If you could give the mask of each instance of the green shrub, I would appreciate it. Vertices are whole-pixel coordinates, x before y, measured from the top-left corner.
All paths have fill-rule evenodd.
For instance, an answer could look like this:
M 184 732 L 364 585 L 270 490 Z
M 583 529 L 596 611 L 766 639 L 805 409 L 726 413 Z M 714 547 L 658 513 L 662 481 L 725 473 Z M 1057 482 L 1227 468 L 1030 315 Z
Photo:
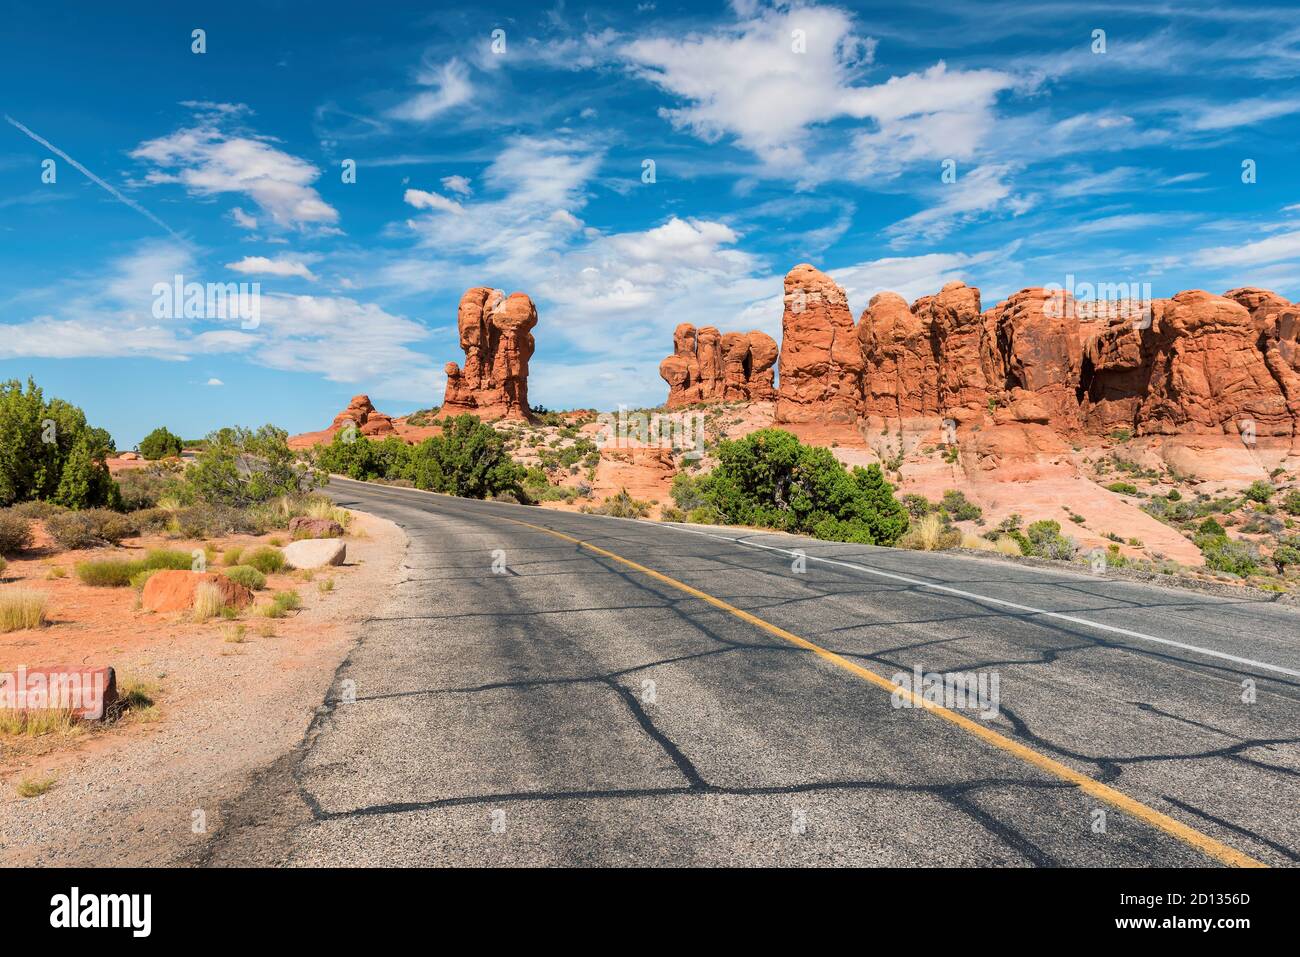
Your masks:
M 803 445 L 789 432 L 771 428 L 757 431 L 737 441 L 723 440 L 717 448 L 718 467 L 698 481 L 700 493 L 722 523 L 773 528 L 791 532 L 843 534 L 860 543 L 869 537 L 874 544 L 892 545 L 908 526 L 909 518 L 878 465 L 848 471 L 827 448 Z
M 682 523 L 686 521 L 686 513 L 681 509 L 675 506 L 668 506 L 666 505 L 661 507 L 660 514 L 660 521 Z
M 254 613 L 261 616 L 271 618 L 284 618 L 289 611 L 295 610 L 301 607 L 301 599 L 296 592 L 288 590 L 275 593 L 269 602 L 258 606 L 254 609 Z
M 83 584 L 94 587 L 126 587 L 131 584 L 134 575 L 143 570 L 138 563 L 124 560 L 98 560 L 78 562 L 75 566 L 76 575 Z
M 691 510 L 687 513 L 686 520 L 688 523 L 710 525 L 720 524 L 721 520 L 716 510 L 709 506 L 701 506 Z
M 229 548 L 223 553 L 222 560 L 223 565 L 230 566 L 238 566 L 244 549 L 240 546 L 234 546 Z
M 973 521 L 982 517 L 982 508 L 969 501 L 963 492 L 956 490 L 946 490 L 942 498 L 941 506 L 951 517 L 955 521 Z
M 911 519 L 920 519 L 931 512 L 934 508 L 933 504 L 923 496 L 914 493 L 910 493 L 903 496 L 901 500 Z
M 154 570 L 164 569 L 177 570 L 194 570 L 194 556 L 189 552 L 171 549 L 155 549 L 149 551 L 139 563 L 142 568 Z
M 137 532 L 134 521 L 128 516 L 106 509 L 88 509 L 81 511 L 67 511 L 52 516 L 46 520 L 46 529 L 57 544 L 64 548 L 75 549 L 94 547 L 107 544 L 115 545 Z
M 117 479 L 122 509 L 130 512 L 158 507 L 165 501 L 181 505 L 192 503 L 193 493 L 184 482 L 178 470 L 164 465 L 152 465 L 144 468 L 132 469 L 122 472 Z
M 207 447 L 185 473 L 186 481 L 197 501 L 211 505 L 240 508 L 306 492 L 324 478 L 319 472 L 301 463 L 287 445 L 287 433 L 268 424 L 255 431 L 244 428 L 224 428 L 208 435 Z
M 1204 520 L 1198 528 L 1198 535 L 1202 537 L 1226 537 L 1226 532 L 1222 525 L 1213 517 L 1209 517 Z
M 1300 547 L 1288 544 L 1283 544 L 1274 549 L 1269 558 L 1279 575 L 1284 574 L 1288 567 L 1300 566 Z
M 32 525 L 31 521 L 12 509 L 0 510 L 0 555 L 12 555 L 24 550 L 30 546 Z
M 132 520 L 140 534 L 163 532 L 171 526 L 175 513 L 163 508 L 146 508 L 130 513 Z
M 1120 494 L 1131 496 L 1137 496 L 1139 493 L 1139 489 L 1131 483 L 1125 482 L 1113 482 L 1106 486 L 1109 491 Z
M 142 457 L 148 460 L 156 460 L 169 456 L 180 456 L 183 447 L 181 438 L 173 434 L 164 427 L 160 426 L 148 434 L 139 444 L 139 451 Z
M 285 569 L 287 563 L 283 551 L 270 546 L 261 546 L 241 555 L 241 563 L 252 567 L 263 574 L 275 574 Z
M 1071 560 L 1077 552 L 1077 544 L 1071 539 L 1062 535 L 1059 522 L 1052 520 L 1041 520 L 1030 524 L 1026 530 L 1025 539 L 1030 547 L 1026 554 L 1057 560 Z
M 263 590 L 266 586 L 266 576 L 256 568 L 250 565 L 237 565 L 224 570 L 225 577 L 254 591 Z
M 1292 489 L 1285 496 L 1281 504 L 1282 509 L 1288 514 L 1294 516 L 1300 516 L 1300 489 Z
M 138 571 L 131 575 L 129 579 L 129 583 L 132 588 L 138 591 L 142 591 L 150 578 L 155 574 L 162 569 L 156 568 L 146 568 Z
M 1243 493 L 1248 500 L 1259 503 L 1267 503 L 1272 497 L 1275 491 L 1273 487 L 1269 482 L 1262 480 L 1257 480 L 1245 489 Z
M 1225 535 L 1198 535 L 1194 541 L 1201 551 L 1207 566 L 1212 569 L 1243 577 L 1250 575 L 1258 569 L 1259 561 L 1257 552 L 1248 544 L 1231 540 Z
M 632 518 L 637 519 L 646 517 L 651 509 L 651 504 L 645 501 L 633 499 L 624 487 L 614 495 L 607 497 L 600 506 L 584 506 L 583 511 L 592 514 L 597 514 L 623 518 Z

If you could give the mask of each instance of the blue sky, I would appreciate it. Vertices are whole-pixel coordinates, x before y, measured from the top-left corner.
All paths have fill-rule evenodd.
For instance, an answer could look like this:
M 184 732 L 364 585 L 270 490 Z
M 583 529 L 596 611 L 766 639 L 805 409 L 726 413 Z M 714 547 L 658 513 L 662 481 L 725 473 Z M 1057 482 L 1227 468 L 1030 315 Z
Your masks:
M 359 391 L 394 415 L 440 402 L 445 362 L 460 360 L 454 313 L 461 292 L 476 284 L 528 292 L 540 308 L 530 398 L 550 408 L 656 404 L 667 392 L 656 371 L 679 321 L 779 334 L 781 276 L 801 260 L 831 272 L 848 290 L 855 316 L 885 288 L 914 299 L 958 277 L 981 288 L 986 306 L 1025 286 L 1067 281 L 1149 282 L 1155 295 L 1256 283 L 1300 299 L 1300 10 L 1270 5 L 1045 3 L 684 4 L 659 1 L 604 5 L 283 3 L 3 5 L 0 63 L 0 239 L 0 378 L 34 376 L 47 391 L 80 404 L 126 448 L 159 423 L 193 438 L 223 424 L 274 422 L 294 432 L 321 427 Z M 261 324 L 245 330 L 236 318 L 155 318 L 153 286 L 180 273 L 188 282 L 261 282 Z M 206 53 L 192 52 L 194 29 L 205 30 Z M 356 161 L 356 182 L 343 182 L 344 161 Z M 46 159 L 54 159 L 55 182 L 41 181 Z M 1244 161 L 1254 161 L 1255 183 L 1242 182 Z

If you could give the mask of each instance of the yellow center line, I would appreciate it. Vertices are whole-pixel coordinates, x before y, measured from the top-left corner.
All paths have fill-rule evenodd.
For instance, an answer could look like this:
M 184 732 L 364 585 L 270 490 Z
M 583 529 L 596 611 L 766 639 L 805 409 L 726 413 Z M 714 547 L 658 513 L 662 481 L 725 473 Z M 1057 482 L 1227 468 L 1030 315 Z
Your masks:
M 501 516 L 505 520 L 573 543 L 592 552 L 617 562 L 703 601 L 788 642 L 805 649 L 833 664 L 891 693 L 905 696 L 915 708 L 922 708 L 994 746 L 1060 779 L 1078 786 L 1081 790 L 1178 839 L 1225 865 L 1241 867 L 1263 867 L 1267 865 L 1137 800 L 950 709 L 927 700 L 910 689 L 898 686 L 884 677 L 808 640 L 678 580 L 585 541 L 545 527 Z

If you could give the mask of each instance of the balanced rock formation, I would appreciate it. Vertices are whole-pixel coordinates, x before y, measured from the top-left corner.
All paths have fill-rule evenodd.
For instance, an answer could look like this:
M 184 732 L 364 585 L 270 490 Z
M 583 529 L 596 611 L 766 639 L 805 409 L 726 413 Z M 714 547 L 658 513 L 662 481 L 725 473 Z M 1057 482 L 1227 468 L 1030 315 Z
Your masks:
M 808 264 L 799 264 L 786 275 L 784 283 L 784 305 L 776 417 L 778 422 L 854 422 L 863 403 L 862 375 L 863 358 L 845 293 L 830 277 Z
M 446 365 L 447 384 L 442 409 L 443 414 L 472 413 L 486 420 L 506 418 L 527 419 L 531 414 L 527 397 L 528 364 L 536 345 L 531 330 L 537 324 L 537 311 L 529 296 L 518 292 L 506 297 L 503 291 L 484 287 L 475 287 L 468 290 L 459 302 L 458 319 L 460 345 L 465 354 L 463 370 L 452 361 Z
M 778 352 L 776 341 L 760 331 L 720 334 L 716 328 L 708 326 L 699 329 L 688 323 L 682 323 L 674 331 L 674 354 L 660 362 L 660 375 L 669 385 L 668 408 L 676 408 L 704 402 L 769 400 L 774 397 L 773 376 Z
M 378 412 L 367 395 L 361 394 L 353 397 L 347 408 L 335 417 L 328 431 L 336 432 L 346 427 L 350 421 L 360 434 L 369 437 L 382 438 L 395 432 L 391 417 Z

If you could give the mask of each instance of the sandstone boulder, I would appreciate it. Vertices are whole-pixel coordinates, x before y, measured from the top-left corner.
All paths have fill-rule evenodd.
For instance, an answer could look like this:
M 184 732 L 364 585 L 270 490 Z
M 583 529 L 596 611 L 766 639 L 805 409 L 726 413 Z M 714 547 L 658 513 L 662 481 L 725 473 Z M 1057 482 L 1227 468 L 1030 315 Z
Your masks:
M 235 608 L 244 608 L 253 601 L 253 595 L 249 589 L 218 573 L 201 573 L 184 570 L 161 570 L 153 573 L 145 584 L 141 599 L 141 606 L 148 611 L 161 612 L 184 611 L 194 608 L 195 592 L 201 583 L 211 583 L 221 591 L 224 605 Z
M 873 297 L 859 320 L 856 333 L 863 361 L 864 402 L 863 413 L 889 419 L 934 416 L 939 413 L 938 390 L 938 362 L 928 320 L 913 312 L 902 297 L 892 292 L 882 292 Z
M 284 547 L 283 552 L 288 563 L 295 569 L 311 569 L 334 565 L 341 565 L 346 557 L 346 544 L 340 540 L 331 538 L 297 540 Z
M 293 539 L 339 538 L 343 536 L 344 530 L 340 524 L 332 519 L 303 516 L 296 516 L 289 521 L 288 531 Z
M 465 293 L 459 304 L 458 325 L 461 347 L 465 354 L 463 369 L 452 363 L 447 364 L 447 382 L 442 409 L 443 414 L 472 413 L 486 420 L 506 418 L 527 419 L 531 413 L 527 397 L 528 364 L 536 345 L 531 331 L 537 322 L 537 310 L 528 295 L 516 292 L 507 298 L 501 290 L 476 286 Z

